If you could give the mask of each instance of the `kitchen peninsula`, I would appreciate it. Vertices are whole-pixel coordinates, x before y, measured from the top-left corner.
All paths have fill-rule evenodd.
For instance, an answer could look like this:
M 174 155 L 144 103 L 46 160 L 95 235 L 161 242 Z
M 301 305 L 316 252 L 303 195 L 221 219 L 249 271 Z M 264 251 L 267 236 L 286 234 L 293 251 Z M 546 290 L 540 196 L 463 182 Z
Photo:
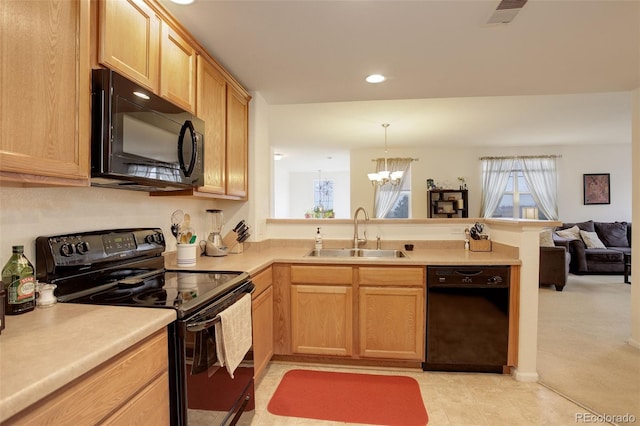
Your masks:
M 0 392 L 0 411 L 4 420 L 84 374 L 172 321 L 175 315 L 172 311 L 59 304 L 48 310 L 37 310 L 19 317 L 10 318 L 0 338 L 3 344 L 0 360 L 3 371 L 11 371 L 10 363 L 28 348 L 31 380 L 23 380 L 21 375 L 9 381 L 4 375 Z M 530 313 L 526 311 L 528 304 L 537 309 L 537 303 L 532 304 L 530 293 L 537 294 L 537 280 L 530 279 L 537 264 L 532 265 L 529 246 L 534 247 L 533 254 L 537 254 L 539 230 L 554 223 L 529 221 L 486 221 L 492 228 L 493 252 L 466 252 L 458 238 L 434 240 L 411 240 L 415 247 L 405 258 L 334 259 L 306 257 L 313 247 L 313 239 L 271 239 L 248 244 L 242 254 L 233 254 L 223 257 L 199 257 L 197 266 L 184 269 L 211 270 L 241 270 L 249 272 L 259 283 L 256 293 L 264 291 L 262 282 L 277 287 L 282 278 L 277 271 L 282 271 L 282 266 L 299 265 L 307 266 L 322 265 L 392 268 L 424 268 L 429 265 L 509 265 L 520 272 L 515 274 L 519 288 L 520 298 L 514 302 L 518 312 L 517 349 L 514 377 L 519 380 L 530 380 L 532 376 L 527 369 L 530 357 L 528 335 L 522 336 L 531 326 Z M 145 336 L 137 334 L 133 340 L 125 342 L 119 337 L 117 345 L 110 345 L 110 353 L 103 353 L 96 341 L 99 336 L 108 338 L 108 331 L 117 328 L 118 321 L 127 318 L 122 314 L 115 321 L 100 319 L 99 314 L 107 311 L 130 312 L 135 316 L 153 316 L 136 320 L 145 332 Z M 80 360 L 69 359 L 65 354 L 70 347 L 61 340 L 39 349 L 35 346 L 47 343 L 43 338 L 33 338 L 33 333 L 43 336 L 48 328 L 38 329 L 37 324 L 46 324 L 62 332 L 73 332 L 67 336 L 77 336 L 85 328 L 87 340 L 92 344 L 81 344 Z M 16 322 L 25 320 L 34 324 L 28 339 L 12 340 Z M 164 256 L 167 267 L 175 267 L 175 252 L 169 252 Z M 344 246 L 349 241 L 328 239 L 324 240 L 327 247 L 333 244 Z M 384 248 L 403 243 L 398 240 L 383 240 Z M 54 368 L 49 360 L 61 360 L 62 371 Z M 535 353 L 532 374 L 535 375 Z M 305 223 L 303 227 L 308 228 L 314 224 Z M 274 300 L 281 296 L 274 293 Z M 445 229 L 450 230 L 451 225 L 447 224 Z M 84 309 L 92 312 L 76 312 Z M 64 316 L 67 311 L 72 317 Z

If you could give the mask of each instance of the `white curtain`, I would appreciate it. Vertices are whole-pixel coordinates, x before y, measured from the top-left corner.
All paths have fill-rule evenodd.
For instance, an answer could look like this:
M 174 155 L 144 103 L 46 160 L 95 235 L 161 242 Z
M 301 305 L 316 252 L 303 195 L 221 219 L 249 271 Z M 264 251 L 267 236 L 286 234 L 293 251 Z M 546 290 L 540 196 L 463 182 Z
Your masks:
M 388 171 L 392 172 L 397 171 L 402 171 L 403 175 L 401 181 L 395 185 L 388 183 L 381 185 L 376 185 L 374 196 L 374 206 L 375 218 L 384 218 L 395 204 L 399 196 L 409 170 L 412 160 L 411 158 L 392 158 L 387 160 Z M 377 172 L 385 169 L 385 159 L 377 159 L 376 170 Z
M 556 157 L 522 157 L 520 162 L 523 173 L 533 197 L 539 208 L 549 220 L 558 220 L 557 195 L 557 182 L 556 161 Z
M 491 217 L 498 206 L 507 184 L 510 174 L 514 168 L 515 158 L 489 158 L 482 160 L 482 185 L 483 191 L 480 210 L 480 217 L 487 218 Z

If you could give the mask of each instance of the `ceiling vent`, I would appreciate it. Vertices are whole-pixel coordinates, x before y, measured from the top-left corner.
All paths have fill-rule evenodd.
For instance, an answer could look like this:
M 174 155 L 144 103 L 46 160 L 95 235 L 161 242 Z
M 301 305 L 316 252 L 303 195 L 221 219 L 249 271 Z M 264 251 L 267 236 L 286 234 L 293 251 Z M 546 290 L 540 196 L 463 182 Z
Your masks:
M 528 0 L 502 0 L 498 5 L 495 12 L 491 16 L 487 22 L 487 24 L 506 24 L 511 22 L 525 5 Z

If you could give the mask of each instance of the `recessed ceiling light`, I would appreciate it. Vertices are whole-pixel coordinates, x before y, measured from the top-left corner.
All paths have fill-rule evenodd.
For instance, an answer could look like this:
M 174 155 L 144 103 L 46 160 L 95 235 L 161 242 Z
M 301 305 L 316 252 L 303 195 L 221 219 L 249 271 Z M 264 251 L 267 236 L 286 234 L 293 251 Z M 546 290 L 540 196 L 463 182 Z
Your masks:
M 172 2 L 176 4 L 182 5 L 186 5 L 191 4 L 195 1 L 193 0 L 169 0 Z
M 366 77 L 366 81 L 369 83 L 380 83 L 384 81 L 385 81 L 386 78 L 382 75 L 378 74 L 373 74 Z
M 135 91 L 132 93 L 136 96 L 146 100 L 148 100 L 151 98 L 146 94 L 141 92 Z

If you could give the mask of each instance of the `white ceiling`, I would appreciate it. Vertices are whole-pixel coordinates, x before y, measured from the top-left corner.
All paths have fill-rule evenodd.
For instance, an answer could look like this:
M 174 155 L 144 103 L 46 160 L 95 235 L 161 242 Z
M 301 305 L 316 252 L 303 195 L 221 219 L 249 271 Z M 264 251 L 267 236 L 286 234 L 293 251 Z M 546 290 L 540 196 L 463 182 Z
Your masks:
M 640 1 L 530 0 L 510 24 L 489 25 L 485 23 L 496 8 L 498 0 L 334 1 L 327 0 L 291 1 L 231 1 L 197 0 L 190 6 L 180 6 L 160 1 L 248 90 L 258 92 L 271 107 L 269 113 L 269 138 L 274 149 L 288 154 L 319 146 L 338 155 L 341 151 L 384 144 L 383 122 L 389 123 L 389 147 L 441 145 L 484 145 L 497 146 L 620 143 L 631 143 L 631 104 L 629 91 L 640 86 Z M 382 72 L 389 80 L 376 86 L 364 82 L 365 75 Z

